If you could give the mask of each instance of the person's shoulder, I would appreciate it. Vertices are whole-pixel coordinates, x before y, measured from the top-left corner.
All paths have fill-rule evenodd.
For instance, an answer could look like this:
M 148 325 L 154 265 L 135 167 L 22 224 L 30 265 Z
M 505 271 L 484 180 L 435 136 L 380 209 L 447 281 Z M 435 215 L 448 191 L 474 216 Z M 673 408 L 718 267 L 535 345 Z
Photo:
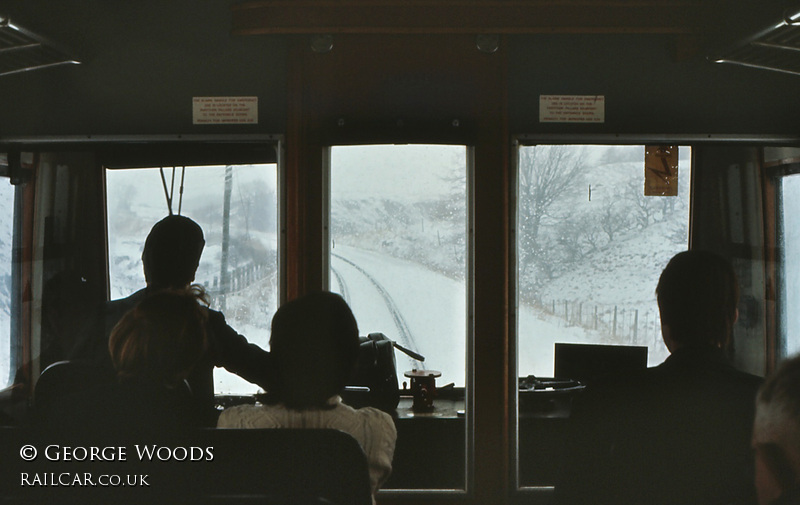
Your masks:
M 142 300 L 148 296 L 147 288 L 143 288 L 126 297 L 112 300 L 104 302 L 103 306 L 106 312 L 109 313 L 128 310 L 137 304 Z
M 219 311 L 210 308 L 206 308 L 207 316 L 207 327 L 210 331 L 215 339 L 224 341 L 228 341 L 232 339 L 237 340 L 238 334 L 227 322 L 223 313 Z
M 247 404 L 225 408 L 221 413 L 218 419 L 217 427 L 222 428 L 238 428 L 255 427 L 250 425 L 255 421 L 263 417 L 266 413 L 264 407 Z
M 213 329 L 219 333 L 225 333 L 224 329 L 230 328 L 231 332 L 233 330 L 228 324 L 223 313 L 220 311 L 215 310 L 210 308 L 206 308 L 208 319 L 207 323 L 209 327 Z
M 396 427 L 393 418 L 387 413 L 379 409 L 372 407 L 364 407 L 357 409 L 353 409 L 355 413 L 364 423 L 376 428 L 378 428 L 382 431 L 393 433 L 396 433 Z

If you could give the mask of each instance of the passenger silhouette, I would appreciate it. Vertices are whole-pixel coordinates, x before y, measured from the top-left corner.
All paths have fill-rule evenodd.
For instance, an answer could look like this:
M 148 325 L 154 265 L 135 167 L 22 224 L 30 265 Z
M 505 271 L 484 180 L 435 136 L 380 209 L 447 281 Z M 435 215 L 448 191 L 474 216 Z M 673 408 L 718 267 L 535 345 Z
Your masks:
M 796 356 L 783 362 L 773 374 L 769 376 L 758 392 L 756 404 L 756 414 L 753 433 L 753 446 L 755 457 L 755 481 L 759 505 L 800 505 L 800 356 Z
M 186 289 L 194 280 L 205 243 L 202 230 L 196 222 L 184 216 L 170 215 L 155 224 L 146 238 L 142 258 L 146 287 L 125 298 L 108 302 L 102 307 L 98 323 L 89 340 L 76 357 L 90 359 L 111 364 L 108 353 L 108 339 L 112 329 L 125 314 L 145 298 L 163 289 Z M 270 368 L 270 354 L 254 344 L 250 343 L 227 324 L 222 313 L 214 310 L 207 309 L 207 322 L 208 348 L 187 380 L 194 394 L 211 407 L 214 403 L 213 367 L 222 367 L 252 383 L 268 390 L 268 375 Z
M 165 289 L 143 299 L 124 315 L 112 331 L 108 343 L 109 354 L 115 374 L 106 381 L 103 372 L 92 364 L 77 361 L 57 363 L 43 373 L 37 386 L 36 397 L 39 422 L 56 430 L 97 435 L 109 434 L 126 436 L 137 433 L 180 433 L 183 428 L 194 426 L 215 426 L 218 411 L 192 395 L 187 380 L 207 351 L 209 343 L 206 328 L 209 311 L 200 303 L 207 303 L 201 287 L 187 289 Z M 46 381 L 49 390 L 46 401 L 40 389 Z M 52 372 L 56 373 L 52 380 L 46 376 Z
M 390 475 L 396 439 L 396 428 L 390 416 L 374 407 L 355 409 L 343 403 L 339 395 L 354 370 L 359 350 L 359 343 L 357 323 L 347 304 L 338 294 L 319 292 L 306 295 L 281 306 L 273 318 L 270 345 L 273 361 L 273 387 L 261 406 L 241 405 L 225 409 L 220 416 L 218 426 L 222 428 L 333 428 L 349 433 L 359 442 L 367 456 L 373 495 Z
M 582 395 L 576 399 L 571 419 L 570 444 L 556 490 L 556 502 L 560 504 L 721 504 L 754 503 L 753 468 L 749 444 L 754 412 L 754 399 L 761 378 L 735 370 L 727 360 L 726 353 L 737 317 L 738 289 L 735 273 L 727 260 L 708 252 L 688 251 L 674 256 L 662 273 L 656 290 L 664 341 L 671 354 L 661 365 L 620 377 L 610 377 L 589 385 Z

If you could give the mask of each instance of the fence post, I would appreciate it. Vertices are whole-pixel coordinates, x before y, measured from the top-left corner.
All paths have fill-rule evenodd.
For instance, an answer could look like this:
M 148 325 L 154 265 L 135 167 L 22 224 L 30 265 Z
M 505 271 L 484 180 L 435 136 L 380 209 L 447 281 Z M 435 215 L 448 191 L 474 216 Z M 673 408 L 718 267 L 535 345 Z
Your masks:
M 596 330 L 597 330 L 598 326 L 598 309 L 597 305 L 595 305 L 594 310 L 594 322 L 593 329 Z
M 635 310 L 634 321 L 634 341 L 636 341 L 638 334 L 638 328 L 639 310 L 637 309 Z
M 612 333 L 612 337 L 616 337 L 617 331 L 617 306 L 615 305 L 614 309 L 613 328 Z

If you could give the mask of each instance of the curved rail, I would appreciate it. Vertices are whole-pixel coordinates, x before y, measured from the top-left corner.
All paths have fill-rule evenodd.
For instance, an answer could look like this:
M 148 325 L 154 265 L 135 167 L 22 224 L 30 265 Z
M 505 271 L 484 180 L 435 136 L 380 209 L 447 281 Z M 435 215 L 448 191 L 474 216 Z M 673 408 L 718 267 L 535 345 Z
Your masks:
M 331 266 L 330 269 L 335 277 L 340 289 L 340 294 L 345 301 L 350 305 L 350 299 L 349 290 L 345 281 L 340 272 Z
M 336 253 L 331 253 L 332 256 L 350 265 L 366 277 L 374 286 L 381 296 L 397 328 L 402 345 L 409 348 L 413 351 L 418 353 L 418 348 L 412 333 L 402 314 L 391 296 L 385 288 L 370 274 L 361 267 L 352 261 Z M 346 285 L 338 273 L 334 271 L 340 286 L 345 286 L 344 290 L 347 291 Z M 422 364 L 417 360 L 410 358 L 415 368 L 422 368 Z

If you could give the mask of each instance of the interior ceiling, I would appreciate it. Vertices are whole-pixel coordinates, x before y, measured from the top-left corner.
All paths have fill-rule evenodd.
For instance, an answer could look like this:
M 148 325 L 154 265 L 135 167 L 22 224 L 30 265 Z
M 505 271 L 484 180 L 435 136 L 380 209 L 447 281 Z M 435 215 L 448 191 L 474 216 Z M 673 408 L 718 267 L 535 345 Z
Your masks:
M 743 37 L 763 27 L 768 21 L 777 20 L 783 8 L 794 0 L 451 0 L 248 0 L 232 5 L 232 33 L 240 35 L 275 34 L 494 34 L 648 34 L 668 35 L 674 39 L 675 60 L 679 60 L 701 54 L 719 53 L 719 48 L 741 46 Z M 765 39 L 729 55 L 727 61 L 740 61 L 759 68 L 779 67 L 800 70 L 800 52 L 796 52 L 800 42 L 795 34 L 796 26 L 785 26 L 777 32 L 764 35 Z M 781 45 L 784 49 L 767 48 L 766 43 Z
M 233 32 L 237 34 L 317 33 L 488 33 L 499 34 L 552 33 L 644 33 L 699 34 L 718 30 L 719 24 L 710 22 L 719 18 L 714 8 L 717 1 L 687 0 L 396 0 L 255 0 L 237 4 L 232 7 Z
M 800 75 L 800 11 L 795 0 L 622 0 L 248 0 L 238 3 L 232 0 L 230 26 L 233 35 L 276 34 L 450 34 L 661 34 L 675 38 L 676 59 L 682 59 L 702 51 L 714 61 Z M 54 66 L 80 63 L 74 55 L 33 26 L 20 27 L 0 11 L 0 76 Z M 796 9 L 783 15 L 779 10 L 792 2 Z
M 0 76 L 66 64 L 75 64 L 80 63 L 64 50 L 42 36 L 12 23 L 10 19 L 0 17 Z

